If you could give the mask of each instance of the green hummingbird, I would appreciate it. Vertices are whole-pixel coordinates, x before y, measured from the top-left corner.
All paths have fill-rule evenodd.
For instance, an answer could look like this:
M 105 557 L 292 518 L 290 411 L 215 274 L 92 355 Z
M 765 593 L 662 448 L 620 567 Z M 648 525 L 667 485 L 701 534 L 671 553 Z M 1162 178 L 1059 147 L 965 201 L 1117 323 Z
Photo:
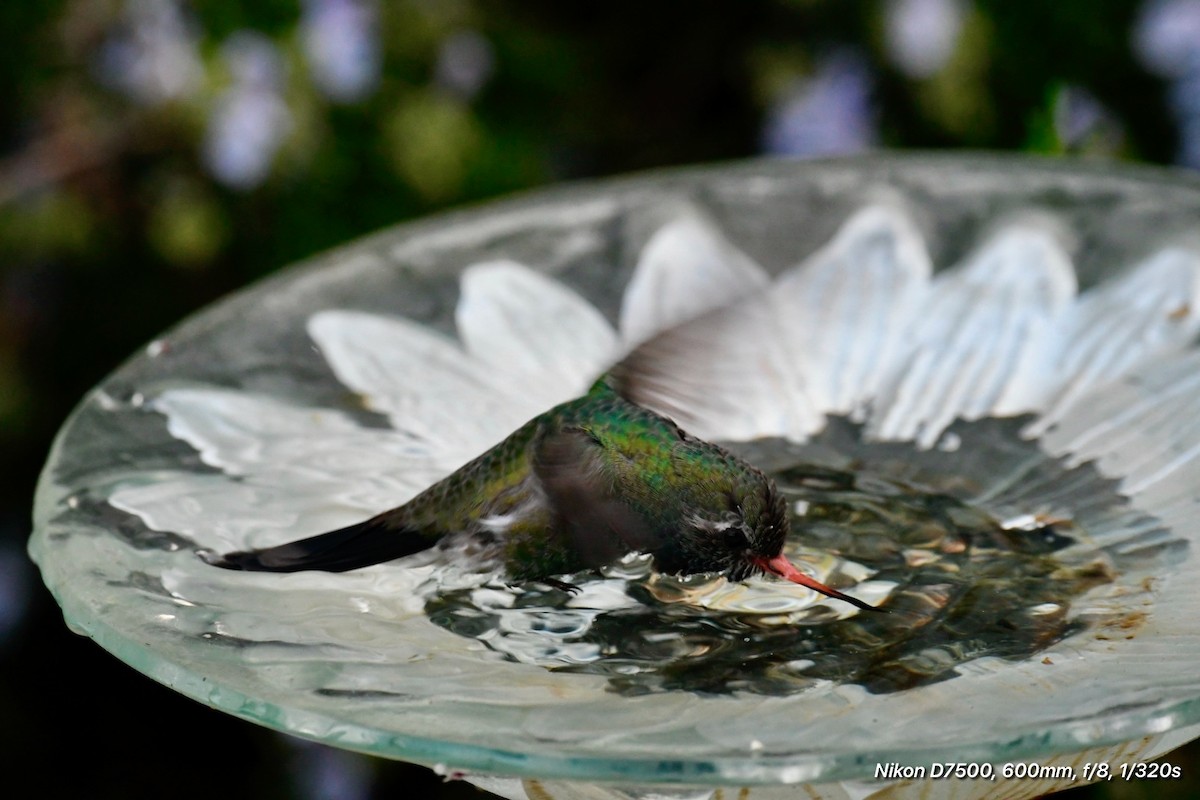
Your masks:
M 412 555 L 452 538 L 465 537 L 501 565 L 513 582 L 534 581 L 574 589 L 553 577 L 610 565 L 632 552 L 649 553 L 659 572 L 679 574 L 723 573 L 731 582 L 767 572 L 870 611 L 876 608 L 812 579 L 793 565 L 781 551 L 791 526 L 786 502 L 769 476 L 720 446 L 689 435 L 670 419 L 625 399 L 611 373 L 597 380 L 586 395 L 559 405 L 529 421 L 501 442 L 401 506 L 351 526 L 270 548 L 207 557 L 210 563 L 227 569 L 275 572 L 314 570 L 341 572 Z

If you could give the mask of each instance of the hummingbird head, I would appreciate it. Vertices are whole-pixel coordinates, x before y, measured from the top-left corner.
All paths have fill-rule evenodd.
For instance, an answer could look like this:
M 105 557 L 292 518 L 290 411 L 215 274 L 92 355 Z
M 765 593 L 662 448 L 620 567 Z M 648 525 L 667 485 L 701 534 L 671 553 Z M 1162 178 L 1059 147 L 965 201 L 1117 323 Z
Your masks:
M 772 482 L 761 473 L 752 475 L 750 481 L 738 480 L 727 486 L 707 486 L 702 494 L 703 502 L 694 502 L 692 512 L 685 517 L 683 529 L 673 548 L 656 554 L 656 562 L 663 571 L 684 573 L 721 572 L 731 581 L 739 581 L 764 570 L 773 558 L 780 557 L 790 526 L 786 503 Z
M 807 587 L 865 610 L 882 610 L 833 589 L 808 576 L 792 563 L 782 551 L 791 526 L 786 501 L 771 480 L 759 472 L 749 484 L 741 484 L 745 491 L 731 491 L 725 495 L 727 507 L 715 516 L 693 514 L 681 543 L 692 568 L 678 571 L 693 572 L 723 572 L 729 581 L 735 582 L 760 573 L 770 574 Z

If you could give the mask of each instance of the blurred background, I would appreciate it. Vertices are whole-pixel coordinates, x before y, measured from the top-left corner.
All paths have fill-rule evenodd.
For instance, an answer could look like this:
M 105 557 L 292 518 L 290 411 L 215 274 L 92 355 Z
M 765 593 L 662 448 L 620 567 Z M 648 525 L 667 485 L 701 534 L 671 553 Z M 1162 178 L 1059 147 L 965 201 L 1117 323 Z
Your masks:
M 41 796 L 283 798 L 479 798 L 475 790 L 417 767 L 371 759 L 292 740 L 203 707 L 147 680 L 68 629 L 24 552 L 35 480 L 56 430 L 81 396 L 136 349 L 190 312 L 298 259 L 395 222 L 449 207 L 552 183 L 656 167 L 772 154 L 811 158 L 883 148 L 978 148 L 1200 167 L 1200 0 L 794 0 L 568 3 L 543 0 L 4 0 L 0 19 L 10 43 L 0 49 L 0 460 L 0 680 L 0 762 L 29 777 Z M 1193 746 L 1166 757 L 1183 768 L 1184 780 L 1075 789 L 1067 798 L 1200 797 L 1200 748 Z

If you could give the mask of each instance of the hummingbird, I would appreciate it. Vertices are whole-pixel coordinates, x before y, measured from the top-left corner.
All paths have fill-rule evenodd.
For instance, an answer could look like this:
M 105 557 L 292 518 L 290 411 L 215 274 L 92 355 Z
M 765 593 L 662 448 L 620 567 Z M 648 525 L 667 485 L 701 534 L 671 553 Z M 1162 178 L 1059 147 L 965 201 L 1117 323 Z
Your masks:
M 649 554 L 658 572 L 678 574 L 722 573 L 731 583 L 766 572 L 867 610 L 881 610 L 818 582 L 794 566 L 782 552 L 791 525 L 786 501 L 772 480 L 760 470 L 720 446 L 689 435 L 672 420 L 623 397 L 618 380 L 611 373 L 598 379 L 584 396 L 559 405 L 527 422 L 498 444 L 404 504 L 353 525 L 278 546 L 205 557 L 212 565 L 233 570 L 288 572 L 311 570 L 342 572 L 411 555 L 462 536 L 500 563 L 511 582 L 533 581 L 566 589 L 576 588 L 553 577 L 609 566 L 633 552 Z

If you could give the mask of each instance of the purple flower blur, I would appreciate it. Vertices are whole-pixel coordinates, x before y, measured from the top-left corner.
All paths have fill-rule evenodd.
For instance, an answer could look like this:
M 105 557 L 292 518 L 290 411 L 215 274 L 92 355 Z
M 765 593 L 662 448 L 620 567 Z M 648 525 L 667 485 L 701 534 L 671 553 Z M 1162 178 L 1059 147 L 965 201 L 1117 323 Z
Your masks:
M 1133 30 L 1133 44 L 1136 55 L 1146 68 L 1165 77 L 1182 77 L 1193 69 L 1200 46 L 1200 0 L 1149 0 L 1143 7 Z
M 374 91 L 379 81 L 382 58 L 378 32 L 378 10 L 375 4 L 364 0 L 305 0 L 301 28 L 304 53 L 317 86 L 332 101 L 347 103 L 362 100 Z
M 366 756 L 291 737 L 285 737 L 285 741 L 293 747 L 294 789 L 296 795 L 304 800 L 370 800 L 373 778 L 370 764 Z
M 3 647 L 16 631 L 28 612 L 33 573 L 31 565 L 20 549 L 6 544 L 0 547 L 0 647 Z
M 811 157 L 859 152 L 873 146 L 877 139 L 874 110 L 871 100 L 872 83 L 869 70 L 864 60 L 856 53 L 845 51 L 836 54 L 821 62 L 813 76 L 795 81 L 769 110 L 762 136 L 763 150 L 769 154 Z
M 232 35 L 222 48 L 222 54 L 233 76 L 233 84 L 221 93 L 210 116 L 203 151 L 205 162 L 214 177 L 232 188 L 247 190 L 259 185 L 268 173 L 278 149 L 291 130 L 293 122 L 292 115 L 281 94 L 283 66 L 280 56 L 273 42 L 257 34 L 243 31 Z
M 1134 51 L 1145 67 L 1171 81 L 1168 100 L 1176 120 L 1179 137 L 1176 159 L 1178 164 L 1200 170 L 1200 0 L 1151 0 L 1144 5 L 1133 32 Z
M 884 13 L 887 52 L 891 60 L 902 72 L 913 78 L 926 78 L 938 72 L 947 62 L 957 46 L 965 15 L 963 0 L 888 0 Z
M 1067 150 L 1100 155 L 1114 155 L 1120 147 L 1124 139 L 1123 127 L 1114 114 L 1086 89 L 1073 85 L 1066 85 L 1054 96 L 1053 119 L 1056 137 Z

